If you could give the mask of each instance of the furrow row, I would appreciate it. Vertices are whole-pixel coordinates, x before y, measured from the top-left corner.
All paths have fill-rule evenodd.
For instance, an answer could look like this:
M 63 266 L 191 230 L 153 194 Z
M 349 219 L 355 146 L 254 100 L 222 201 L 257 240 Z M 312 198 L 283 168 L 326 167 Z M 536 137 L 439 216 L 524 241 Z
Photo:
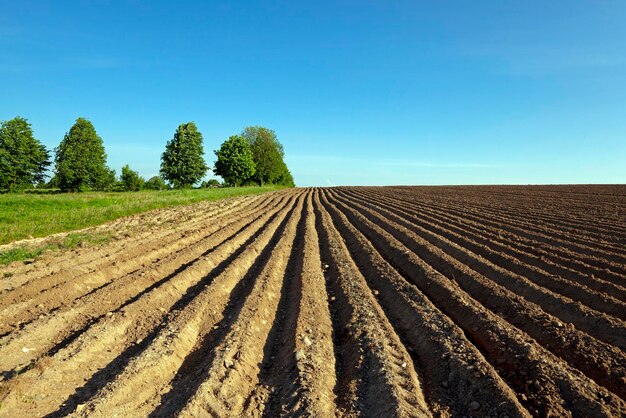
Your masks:
M 209 206 L 202 204 L 195 205 L 186 213 L 181 213 L 174 219 L 170 216 L 156 215 L 151 223 L 158 226 L 158 229 L 152 228 L 131 237 L 125 237 L 99 248 L 67 253 L 61 253 L 48 259 L 44 255 L 43 259 L 21 269 L 27 271 L 12 271 L 13 280 L 4 282 L 0 293 L 0 307 L 26 298 L 41 291 L 67 281 L 79 278 L 84 275 L 102 270 L 114 268 L 120 261 L 132 259 L 155 249 L 160 248 L 163 241 L 174 242 L 195 230 L 209 219 L 219 218 L 246 207 L 253 207 L 261 197 L 257 196 L 251 197 L 246 197 L 213 203 Z M 115 221 L 98 228 L 119 233 L 117 226 L 119 222 Z M 11 291 L 10 295 L 12 299 L 6 299 L 6 291 Z M 149 216 L 145 214 L 140 216 Z
M 519 194 L 511 199 L 511 195 L 506 194 L 488 195 L 476 193 L 461 200 L 464 204 L 471 203 L 474 208 L 496 215 L 512 216 L 516 219 L 522 219 L 540 227 L 547 225 L 557 229 L 571 232 L 577 235 L 583 234 L 592 236 L 601 241 L 612 238 L 614 234 L 624 233 L 624 228 L 618 227 L 614 219 L 609 223 L 600 221 L 594 216 L 584 216 L 586 212 L 578 210 L 575 217 L 566 217 L 555 215 L 555 209 L 564 207 L 571 208 L 570 204 L 565 206 L 562 200 L 552 205 L 542 200 L 541 206 L 528 207 L 527 201 L 520 199 Z M 532 194 L 527 198 L 535 198 Z
M 109 223 L 130 232 L 128 236 L 95 249 L 86 248 L 44 258 L 24 267 L 9 266 L 14 273 L 0 288 L 0 413 L 0 417 L 10 416 L 83 417 L 134 416 L 157 417 L 236 416 L 256 417 L 325 416 L 349 417 L 556 416 L 614 417 L 626 415 L 626 266 L 621 263 L 626 254 L 618 249 L 621 222 L 614 220 L 626 207 L 624 188 L 609 185 L 584 189 L 568 186 L 534 188 L 495 186 L 491 187 L 391 188 L 355 187 L 296 189 L 154 212 L 156 225 L 141 225 L 150 219 L 142 215 Z M 585 227 L 584 221 L 599 219 L 599 223 Z
M 567 236 L 557 231 L 544 231 L 522 223 L 509 222 L 501 216 L 491 216 L 481 211 L 475 210 L 470 206 L 454 202 L 447 202 L 443 205 L 439 204 L 435 205 L 427 203 L 421 202 L 419 204 L 425 204 L 430 207 L 437 207 L 446 211 L 484 224 L 489 226 L 510 232 L 522 238 L 560 248 L 568 249 L 582 258 L 589 260 L 590 264 L 596 264 L 605 266 L 607 268 L 613 268 L 622 273 L 626 273 L 626 267 L 623 266 L 626 261 L 626 256 L 617 248 L 611 247 L 604 250 L 600 244 L 592 246 L 588 245 L 583 239 L 575 238 L 575 241 L 569 241 Z M 408 200 L 411 204 L 416 202 Z
M 570 265 L 572 260 L 567 260 L 546 252 L 539 254 L 536 248 L 519 244 L 513 239 L 479 227 L 469 222 L 461 220 L 455 217 L 429 211 L 422 208 L 418 210 L 408 205 L 398 204 L 389 198 L 381 198 L 388 209 L 401 216 L 408 216 L 411 220 L 421 226 L 435 231 L 439 231 L 448 238 L 456 237 L 477 252 L 495 262 L 503 257 L 508 259 L 515 258 L 522 269 L 541 269 L 549 275 L 563 277 L 594 290 L 611 295 L 619 300 L 626 301 L 626 288 L 618 284 L 626 281 L 620 277 L 610 277 L 610 281 L 604 280 L 586 272 L 593 268 L 588 265 Z M 375 198 L 355 193 L 350 189 L 346 195 L 365 201 Z M 597 269 L 594 273 L 606 276 L 606 271 Z
M 141 415 L 170 416 L 182 413 L 187 407 L 222 416 L 232 409 L 233 415 L 241 402 L 219 396 L 220 391 L 237 388 L 226 383 L 229 377 L 234 379 L 243 372 L 245 360 L 242 356 L 250 356 L 252 352 L 242 353 L 231 351 L 228 345 L 229 337 L 233 333 L 242 333 L 239 317 L 246 312 L 247 304 L 254 305 L 257 301 L 254 290 L 267 285 L 266 280 L 253 280 L 263 267 L 280 269 L 284 262 L 279 259 L 277 264 L 267 262 L 274 259 L 273 247 L 278 244 L 287 229 L 298 202 L 292 201 L 287 209 L 280 212 L 269 221 L 261 232 L 207 285 L 184 307 L 172 313 L 166 323 L 145 350 L 131 360 L 126 368 L 88 402 L 80 415 L 96 416 L 137 414 Z M 224 381 L 207 389 L 216 379 Z M 143 388 L 143 390 L 128 391 L 127 388 Z M 143 387 L 142 382 L 148 381 L 151 385 Z M 204 395 L 207 403 L 197 398 Z M 232 367 L 236 360 L 239 367 Z M 259 312 L 258 319 L 265 315 Z M 271 303 L 272 297 L 265 300 Z M 245 331 L 257 331 L 251 328 Z
M 453 277 L 465 291 L 488 308 L 518 328 L 526 332 L 552 352 L 583 372 L 592 379 L 621 396 L 626 398 L 626 391 L 622 383 L 626 375 L 626 357 L 622 351 L 585 333 L 547 313 L 539 306 L 524 299 L 472 272 L 458 263 L 446 261 L 446 256 L 438 257 L 436 251 L 430 251 L 427 245 L 417 246 L 419 238 L 397 234 L 395 229 L 390 229 L 390 233 L 419 256 L 449 277 Z M 376 218 L 377 224 L 382 226 L 382 218 Z M 625 340 L 621 338 L 617 342 L 621 343 Z
M 33 289 L 28 286 L 24 286 L 9 294 L 11 302 L 6 308 L 0 311 L 0 334 L 4 334 L 40 316 L 68 305 L 76 299 L 92 294 L 108 293 L 108 287 L 120 281 L 137 285 L 137 278 L 146 279 L 145 275 L 151 276 L 152 271 L 180 253 L 186 253 L 190 247 L 202 247 L 214 241 L 213 234 L 241 220 L 242 215 L 255 216 L 266 206 L 273 203 L 273 199 L 269 199 L 249 211 L 237 212 L 233 215 L 218 217 L 210 223 L 196 226 L 194 231 L 183 231 L 180 236 L 170 240 L 155 243 L 153 248 L 135 248 L 123 257 L 110 261 L 110 267 L 103 266 L 75 277 L 66 277 L 62 273 L 54 277 L 61 282 L 44 290 Z
M 526 278 L 500 268 L 467 250 L 444 239 L 437 241 L 440 246 L 435 246 L 409 229 L 403 221 L 379 206 L 372 208 L 373 204 L 366 206 L 351 202 L 342 201 L 354 208 L 371 221 L 377 223 L 393 236 L 447 276 L 478 283 L 483 282 L 486 288 L 500 285 L 507 296 L 514 298 L 518 295 L 531 302 L 539 305 L 541 309 L 599 339 L 626 350 L 626 328 L 624 322 L 588 308 L 576 301 L 561 296 L 538 286 Z
M 600 386 L 538 344 L 525 333 L 517 329 L 489 310 L 463 290 L 454 280 L 446 277 L 425 262 L 379 225 L 369 220 L 358 212 L 343 206 L 342 210 L 357 229 L 361 231 L 396 270 L 413 283 L 459 326 L 518 395 L 521 402 L 533 415 L 567 415 L 571 413 L 589 416 L 604 416 L 621 415 L 626 411 L 624 402 L 618 397 Z
M 228 248 L 232 252 L 236 236 L 243 232 L 262 216 L 265 210 L 251 212 L 248 216 L 236 218 L 202 241 L 178 253 L 174 253 L 148 269 L 136 271 L 111 285 L 100 289 L 88 295 L 69 302 L 64 306 L 38 318 L 32 322 L 0 339 L 0 352 L 4 357 L 2 373 L 18 372 L 36 358 L 55 352 L 72 342 L 76 338 L 92 323 L 118 311 L 155 289 L 159 288 L 179 273 L 201 262 L 204 257 L 217 250 Z M 33 347 L 32 340 L 38 341 L 34 349 L 24 352 L 20 349 Z M 273 204 L 280 206 L 287 197 L 283 197 Z
M 622 263 L 615 263 L 607 259 L 606 254 L 595 255 L 591 255 L 573 250 L 564 246 L 559 243 L 549 242 L 555 240 L 544 240 L 539 237 L 527 234 L 523 229 L 509 227 L 500 223 L 481 216 L 468 214 L 462 209 L 451 209 L 446 205 L 439 205 L 423 202 L 411 202 L 400 199 L 400 200 L 413 206 L 418 210 L 424 208 L 448 215 L 452 215 L 457 217 L 465 222 L 470 222 L 487 229 L 491 229 L 499 235 L 510 237 L 513 242 L 521 243 L 535 249 L 538 254 L 550 256 L 555 254 L 566 260 L 572 260 L 574 265 L 588 265 L 597 269 L 602 277 L 602 272 L 606 272 L 613 276 L 617 275 L 620 281 L 626 280 L 626 265 Z M 384 194 L 385 197 L 390 197 L 397 200 L 398 198 Z
M 543 195 L 534 190 L 528 193 L 514 193 L 510 190 L 504 191 L 499 191 L 495 188 L 457 188 L 448 189 L 454 193 L 442 194 L 439 189 L 433 193 L 420 189 L 421 193 L 417 193 L 414 187 L 409 194 L 406 190 L 397 193 L 415 200 L 428 200 L 440 202 L 448 202 L 452 201 L 480 208 L 496 209 L 507 213 L 507 207 L 514 213 L 520 213 L 523 218 L 525 213 L 532 214 L 532 219 L 537 215 L 561 222 L 565 225 L 579 226 L 583 229 L 599 227 L 608 234 L 626 232 L 626 226 L 623 221 L 623 216 L 626 212 L 626 205 L 622 203 L 623 197 L 618 196 L 611 202 L 605 194 L 597 200 L 594 196 L 583 192 L 581 199 L 568 199 L 562 194 L 563 188 L 560 188 L 559 195 L 556 199 Z M 398 192 L 397 188 L 388 188 L 388 191 Z
M 424 380 L 424 391 L 431 410 L 441 416 L 459 416 L 472 414 L 471 402 L 479 402 L 478 412 L 482 415 L 503 416 L 529 416 L 528 412 L 520 405 L 513 392 L 478 351 L 466 338 L 462 330 L 449 317 L 444 314 L 413 284 L 406 281 L 384 258 L 367 238 L 334 205 L 323 199 L 324 210 L 330 214 L 337 229 L 341 232 L 353 258 L 384 310 L 413 359 L 416 366 Z M 435 363 L 433 359 L 443 359 Z
M 270 230 L 268 226 L 275 225 L 279 216 L 285 217 L 287 208 L 283 206 L 277 206 L 253 222 L 243 230 L 154 289 L 142 295 L 138 299 L 92 324 L 69 344 L 49 357 L 43 356 L 30 367 L 3 385 L 3 408 L 18 410 L 30 399 L 39 400 L 32 405 L 31 415 L 41 415 L 54 412 L 58 415 L 64 415 L 76 409 L 97 392 L 125 368 L 131 358 L 151 346 L 152 342 L 181 311 L 198 299 L 198 295 L 208 288 L 214 289 L 213 281 L 228 268 L 237 270 L 237 263 L 231 264 L 243 252 L 252 253 L 248 257 L 252 259 L 259 249 L 250 245 L 263 233 Z M 293 194 L 288 205 L 293 206 Z M 237 281 L 233 274 L 230 283 Z
M 396 209 L 384 199 L 366 200 L 357 197 L 349 196 L 355 201 L 366 206 L 375 201 L 378 207 L 384 206 L 386 212 L 395 217 L 399 221 L 437 247 L 444 248 L 443 240 L 447 243 L 453 243 L 471 251 L 498 266 L 511 272 L 527 278 L 537 285 L 581 302 L 591 308 L 614 316 L 623 320 L 626 319 L 626 302 L 615 298 L 608 294 L 599 292 L 567 279 L 550 274 L 533 265 L 526 264 L 504 252 L 495 251 L 486 245 L 480 244 L 474 241 L 475 237 L 470 234 L 461 235 L 451 231 L 437 223 L 431 223 L 418 216 L 414 215 L 403 210 Z M 624 296 L 626 299 L 626 289 L 624 289 Z

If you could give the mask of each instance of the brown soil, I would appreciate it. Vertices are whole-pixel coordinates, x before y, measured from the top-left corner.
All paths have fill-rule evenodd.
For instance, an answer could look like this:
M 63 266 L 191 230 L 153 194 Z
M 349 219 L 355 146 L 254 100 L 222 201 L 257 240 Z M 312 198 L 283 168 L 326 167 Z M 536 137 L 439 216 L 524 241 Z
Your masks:
M 0 270 L 0 416 L 229 416 L 262 417 L 289 416 L 341 417 L 506 416 L 626 416 L 626 186 L 494 186 L 490 187 L 414 187 L 299 189 L 160 210 L 118 220 L 96 228 L 115 237 L 101 246 L 48 254 L 32 263 L 15 263 Z

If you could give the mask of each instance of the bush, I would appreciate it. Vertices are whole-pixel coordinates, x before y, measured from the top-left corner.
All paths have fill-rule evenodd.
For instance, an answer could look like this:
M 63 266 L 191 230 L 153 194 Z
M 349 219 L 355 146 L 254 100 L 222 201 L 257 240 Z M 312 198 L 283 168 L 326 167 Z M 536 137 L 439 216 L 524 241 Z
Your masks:
M 144 185 L 144 189 L 151 190 L 164 190 L 168 188 L 164 180 L 159 176 L 154 176 L 147 180 Z
M 221 186 L 220 182 L 216 179 L 210 179 L 206 181 L 202 181 L 201 188 L 217 188 L 221 187 Z
M 131 169 L 128 164 L 122 168 L 122 172 L 120 182 L 124 191 L 138 191 L 142 189 L 144 185 L 145 181 L 137 172 Z

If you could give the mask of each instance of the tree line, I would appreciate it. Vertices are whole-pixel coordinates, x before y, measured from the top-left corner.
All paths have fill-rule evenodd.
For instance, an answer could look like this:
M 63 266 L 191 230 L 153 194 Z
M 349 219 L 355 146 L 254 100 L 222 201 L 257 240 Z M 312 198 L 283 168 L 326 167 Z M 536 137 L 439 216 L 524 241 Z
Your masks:
M 90 190 L 105 191 L 136 191 L 144 189 L 161 190 L 171 188 L 192 188 L 210 171 L 223 178 L 225 186 L 233 186 L 277 184 L 291 187 L 295 186 L 293 177 L 284 161 L 284 149 L 274 131 L 260 126 L 247 127 L 238 135 L 231 136 L 214 152 L 218 160 L 211 169 L 204 159 L 203 136 L 192 121 L 179 125 L 172 139 L 168 141 L 161 157 L 160 175 L 146 180 L 127 165 L 123 166 L 118 179 L 114 170 L 107 166 L 107 157 L 102 139 L 97 133 L 92 123 L 84 118 L 79 117 L 54 150 L 54 156 L 34 135 L 30 124 L 26 118 L 19 117 L 0 123 L 0 191 L 17 192 L 35 187 L 59 189 L 65 192 L 77 192 Z M 214 178 L 201 183 L 199 187 L 218 187 L 222 185 Z M 55 163 L 50 180 L 46 182 L 50 168 Z

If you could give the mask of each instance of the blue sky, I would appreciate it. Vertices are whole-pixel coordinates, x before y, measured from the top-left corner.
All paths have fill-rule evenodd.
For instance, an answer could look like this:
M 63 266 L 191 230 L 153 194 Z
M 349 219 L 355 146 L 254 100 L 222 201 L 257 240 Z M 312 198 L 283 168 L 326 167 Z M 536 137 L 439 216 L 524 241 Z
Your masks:
M 555 183 L 626 183 L 626 2 L 622 1 L 282 1 L 192 2 L 152 1 L 0 1 L 0 121 L 19 115 L 30 119 L 37 138 L 53 149 L 78 116 L 90 119 L 105 142 L 110 166 L 119 171 L 126 162 L 147 178 L 158 173 L 161 152 L 179 124 L 194 120 L 204 136 L 207 161 L 213 162 L 213 151 L 229 136 L 252 124 L 274 128 L 286 150 L 286 160 L 299 186 L 332 185 Z

